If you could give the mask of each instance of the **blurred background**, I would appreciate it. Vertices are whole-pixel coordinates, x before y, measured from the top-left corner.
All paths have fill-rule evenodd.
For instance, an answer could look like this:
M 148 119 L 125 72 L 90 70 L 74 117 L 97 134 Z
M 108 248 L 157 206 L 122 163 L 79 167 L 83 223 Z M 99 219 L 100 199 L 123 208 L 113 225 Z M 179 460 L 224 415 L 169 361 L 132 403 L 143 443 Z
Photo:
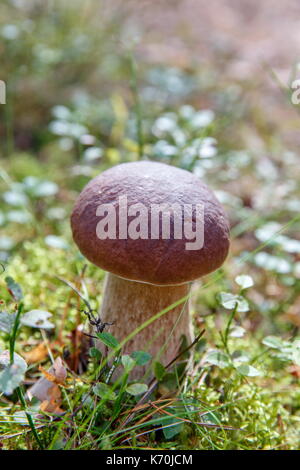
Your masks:
M 2 236 L 0 244 L 1 259 L 5 261 L 15 246 L 22 241 L 26 232 L 30 239 L 39 230 L 51 236 L 63 233 L 69 239 L 68 216 L 76 194 L 90 178 L 108 166 L 145 157 L 176 165 L 193 171 L 214 187 L 230 214 L 234 234 L 238 235 L 232 251 L 255 248 L 258 241 L 265 241 L 264 234 L 257 240 L 252 231 L 260 225 L 267 225 L 267 236 L 295 216 L 299 210 L 298 144 L 299 107 L 291 103 L 291 82 L 300 74 L 298 61 L 299 41 L 299 3 L 295 0 L 280 2 L 248 0 L 237 1 L 213 0 L 208 4 L 203 0 L 137 1 L 76 1 L 3 0 L 0 7 L 0 34 L 1 78 L 7 85 L 7 104 L 0 106 L 1 195 L 2 200 L 0 218 Z M 31 217 L 37 217 L 40 222 L 25 226 Z M 295 253 L 281 253 L 284 259 Z M 296 232 L 297 223 L 289 229 Z

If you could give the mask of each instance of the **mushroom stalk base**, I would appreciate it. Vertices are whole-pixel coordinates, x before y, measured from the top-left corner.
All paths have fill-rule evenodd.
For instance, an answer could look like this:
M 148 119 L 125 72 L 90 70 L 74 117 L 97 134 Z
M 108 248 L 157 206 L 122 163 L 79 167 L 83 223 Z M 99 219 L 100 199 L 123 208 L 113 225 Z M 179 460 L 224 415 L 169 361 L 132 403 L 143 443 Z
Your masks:
M 104 295 L 102 303 L 101 316 L 103 322 L 115 322 L 107 331 L 114 335 L 118 340 L 122 341 L 145 322 L 160 312 L 188 295 L 190 289 L 188 284 L 173 286 L 158 286 L 126 280 L 109 273 L 106 278 Z M 192 332 L 189 315 L 189 301 L 185 300 L 175 307 L 162 315 L 128 341 L 123 348 L 123 352 L 129 354 L 135 351 L 147 351 L 155 358 L 165 365 L 172 361 L 178 354 L 184 335 L 188 345 L 192 340 Z M 143 376 L 147 367 L 136 367 L 131 374 L 131 378 L 136 379 Z

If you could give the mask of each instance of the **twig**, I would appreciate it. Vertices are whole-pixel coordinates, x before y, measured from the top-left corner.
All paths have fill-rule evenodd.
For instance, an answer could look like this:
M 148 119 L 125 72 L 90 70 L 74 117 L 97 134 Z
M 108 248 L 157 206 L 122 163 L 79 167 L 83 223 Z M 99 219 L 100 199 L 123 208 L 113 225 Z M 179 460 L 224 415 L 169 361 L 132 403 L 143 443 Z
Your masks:
M 56 278 L 65 284 L 75 292 L 82 300 L 91 312 L 92 310 L 90 303 L 88 301 L 80 292 L 75 286 L 68 281 L 63 278 L 59 277 L 60 276 L 55 276 Z

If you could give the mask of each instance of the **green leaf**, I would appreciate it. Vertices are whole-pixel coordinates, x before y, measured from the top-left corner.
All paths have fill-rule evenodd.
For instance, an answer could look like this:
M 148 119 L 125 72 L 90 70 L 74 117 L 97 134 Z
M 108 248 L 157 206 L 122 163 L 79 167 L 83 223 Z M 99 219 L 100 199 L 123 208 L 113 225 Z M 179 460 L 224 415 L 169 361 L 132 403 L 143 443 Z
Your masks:
M 201 415 L 201 421 L 212 424 L 220 425 L 221 421 L 221 415 L 213 411 L 209 411 L 206 413 Z
M 23 315 L 21 318 L 20 323 L 26 326 L 32 327 L 33 328 L 52 329 L 56 326 L 54 324 L 48 321 L 48 320 L 52 315 L 51 313 L 46 311 L 40 310 L 31 310 Z
M 293 341 L 292 346 L 292 359 L 293 363 L 299 366 L 300 366 L 300 339 L 297 339 Z
M 285 346 L 284 343 L 281 338 L 280 338 L 273 336 L 266 336 L 262 341 L 263 344 L 268 347 L 271 348 L 280 350 Z
M 222 351 L 218 350 L 212 350 L 208 352 L 206 356 L 205 361 L 206 362 L 213 365 L 219 366 L 220 368 L 224 368 L 229 366 L 230 364 L 230 360 L 228 355 Z
M 1 236 L 0 239 L 0 250 L 3 251 L 9 251 L 14 247 L 15 243 L 12 238 L 4 236 Z
M 166 389 L 171 392 L 175 392 L 173 391 L 178 389 L 178 375 L 174 372 L 166 372 L 161 382 L 164 390 Z
M 11 395 L 16 388 L 23 382 L 27 368 L 27 365 L 24 359 L 16 353 L 14 353 L 14 362 L 11 366 L 10 361 L 10 355 L 8 349 L 0 354 L 0 391 L 6 395 Z
M 230 337 L 234 337 L 239 338 L 243 337 L 246 331 L 243 327 L 239 326 L 234 326 L 230 328 L 229 335 Z
M 250 361 L 250 358 L 247 353 L 243 352 L 245 351 L 235 350 L 232 355 L 232 359 L 235 365 L 237 364 L 237 365 L 241 363 L 246 363 Z
M 164 376 L 166 374 L 166 370 L 164 366 L 159 362 L 155 361 L 157 362 L 154 362 L 154 372 L 156 379 L 160 381 Z
M 116 395 L 114 391 L 112 390 L 110 386 L 104 383 L 97 383 L 97 384 L 93 386 L 93 391 L 95 394 L 97 396 L 102 399 L 113 400 L 117 399 L 116 398 Z
M 7 220 L 11 222 L 22 224 L 26 224 L 27 223 L 31 220 L 31 214 L 21 210 L 12 210 L 7 213 Z
M 31 193 L 34 197 L 47 197 L 55 195 L 58 191 L 58 187 L 57 184 L 51 181 L 41 181 L 32 188 Z
M 7 333 L 9 333 L 12 331 L 15 321 L 16 317 L 16 313 L 10 314 L 4 311 L 2 312 L 0 312 L 0 331 Z
M 249 377 L 263 376 L 261 375 L 263 375 L 261 371 L 250 365 L 246 364 L 243 364 L 236 367 L 237 371 L 242 375 Z
M 69 244 L 61 237 L 60 237 L 53 235 L 49 235 L 45 237 L 45 242 L 48 246 L 59 249 L 63 250 L 67 250 L 69 248 Z
M 22 289 L 18 283 L 16 283 L 12 277 L 9 276 L 5 278 L 5 279 L 8 289 L 10 293 L 16 301 L 20 301 L 23 297 Z
M 244 297 L 225 292 L 221 292 L 219 298 L 220 296 L 220 302 L 223 307 L 227 309 L 232 310 L 236 307 L 238 312 L 245 312 L 249 311 L 249 306 L 247 301 Z
M 6 203 L 13 206 L 22 206 L 27 204 L 28 200 L 27 196 L 24 194 L 20 192 L 16 191 L 8 191 L 3 194 L 3 198 Z
M 261 267 L 265 270 L 275 271 L 280 274 L 289 274 L 292 270 L 292 263 L 288 260 L 282 257 L 278 256 L 271 255 L 265 252 L 258 252 L 254 257 L 254 261 L 257 266 Z
M 90 347 L 89 353 L 90 357 L 94 358 L 100 361 L 102 355 L 99 349 L 98 349 L 94 347 L 92 347 L 91 349 Z
M 179 421 L 175 416 L 174 418 L 170 417 L 169 419 L 165 420 L 164 419 L 163 428 L 163 433 L 166 440 L 172 439 L 175 436 L 180 433 L 183 427 L 183 422 L 177 422 Z M 169 427 L 164 427 L 167 426 Z
M 148 390 L 148 386 L 146 384 L 138 383 L 134 383 L 136 384 L 132 384 L 126 387 L 126 392 L 130 394 L 131 395 L 135 396 L 143 394 Z
M 273 238 L 276 233 L 282 229 L 282 225 L 277 222 L 271 221 L 269 221 L 255 230 L 255 235 L 258 239 L 259 241 L 263 243 L 268 241 L 273 243 L 277 243 L 277 238 L 281 238 L 281 235 L 277 234 L 277 236 L 275 240 L 271 240 L 269 239 Z
M 240 275 L 236 277 L 235 280 L 238 285 L 242 287 L 242 289 L 246 289 L 252 287 L 254 284 L 252 277 L 248 275 Z
M 132 353 L 131 356 L 135 361 L 137 365 L 142 366 L 146 364 L 150 360 L 152 356 L 148 353 L 143 351 L 136 351 Z
M 124 368 L 126 372 L 129 372 L 135 367 L 136 363 L 129 355 L 124 355 L 121 357 L 121 361 Z
M 119 343 L 117 339 L 111 334 L 107 332 L 103 332 L 101 333 L 97 333 L 96 336 L 108 347 L 112 349 L 116 349 L 119 347 Z

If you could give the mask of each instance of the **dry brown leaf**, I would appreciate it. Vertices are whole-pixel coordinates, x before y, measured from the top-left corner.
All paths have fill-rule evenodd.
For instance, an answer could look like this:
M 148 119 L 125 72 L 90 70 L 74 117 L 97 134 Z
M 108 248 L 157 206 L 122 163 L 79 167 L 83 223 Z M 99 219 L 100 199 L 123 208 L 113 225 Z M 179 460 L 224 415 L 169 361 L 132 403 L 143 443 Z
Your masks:
M 60 369 L 57 374 L 55 370 L 53 373 L 47 371 L 41 366 L 39 366 L 39 371 L 41 371 L 45 378 L 50 382 L 52 382 L 59 385 L 64 386 L 65 378 L 66 380 L 66 374 Z
M 28 364 L 32 364 L 42 362 L 47 357 L 48 353 L 47 347 L 44 343 L 40 343 L 35 347 L 31 350 L 29 352 L 23 353 L 23 355 L 25 359 Z
M 53 365 L 47 371 L 40 367 L 44 377 L 42 377 L 29 389 L 27 393 L 29 398 L 35 397 L 42 402 L 40 408 L 42 411 L 52 413 L 59 414 L 64 412 L 60 407 L 62 402 L 61 391 L 59 386 L 64 386 L 67 376 L 67 371 L 62 360 L 59 356 L 55 361 Z
M 54 384 L 49 390 L 49 400 L 45 400 L 41 403 L 40 407 L 41 411 L 58 414 L 64 413 L 60 406 L 62 402 L 61 393 L 61 392 L 58 386 Z

